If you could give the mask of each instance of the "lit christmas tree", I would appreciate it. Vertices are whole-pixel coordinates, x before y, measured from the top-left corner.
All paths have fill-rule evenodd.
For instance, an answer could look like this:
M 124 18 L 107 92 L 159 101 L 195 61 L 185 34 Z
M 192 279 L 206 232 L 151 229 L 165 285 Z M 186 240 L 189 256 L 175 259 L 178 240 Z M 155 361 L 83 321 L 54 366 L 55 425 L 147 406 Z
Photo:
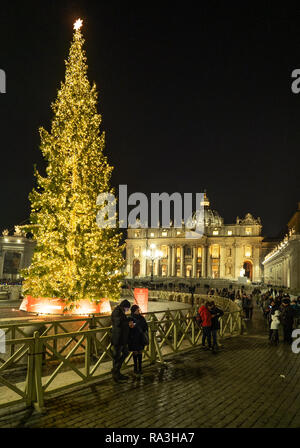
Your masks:
M 91 87 L 87 77 L 87 69 L 85 53 L 83 49 L 84 40 L 80 30 L 82 23 L 80 19 L 74 24 L 74 33 L 66 68 L 65 81 L 61 85 L 56 101 L 51 105 L 54 113 L 50 134 L 44 128 L 40 128 L 41 150 L 47 162 L 45 178 L 35 170 L 37 181 L 37 188 L 33 190 L 29 196 L 31 203 L 31 214 L 30 225 L 22 227 L 27 231 L 31 231 L 37 243 L 31 266 L 22 273 L 24 278 L 23 293 L 33 297 L 48 297 L 59 298 L 65 301 L 67 308 L 72 309 L 82 299 L 97 301 L 103 298 L 118 300 L 120 293 L 120 281 L 123 276 L 121 269 L 124 263 L 122 255 L 123 248 L 120 244 L 121 234 L 112 228 L 100 229 L 96 222 L 96 215 L 101 207 L 96 204 L 97 196 L 103 192 L 113 193 L 109 184 L 113 167 L 109 165 L 103 153 L 105 137 L 100 131 L 101 116 L 97 112 L 97 94 L 95 84 Z

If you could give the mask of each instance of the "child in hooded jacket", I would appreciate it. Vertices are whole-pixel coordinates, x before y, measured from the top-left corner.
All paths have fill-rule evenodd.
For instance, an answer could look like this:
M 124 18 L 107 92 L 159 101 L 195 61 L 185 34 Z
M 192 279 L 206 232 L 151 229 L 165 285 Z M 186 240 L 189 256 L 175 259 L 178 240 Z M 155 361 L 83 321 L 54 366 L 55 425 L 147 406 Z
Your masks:
M 276 344 L 280 343 L 279 342 L 279 334 L 280 320 L 279 315 L 280 317 L 280 311 L 278 310 L 276 310 L 273 315 L 271 315 L 270 335 L 270 339 L 271 343 L 273 342 Z

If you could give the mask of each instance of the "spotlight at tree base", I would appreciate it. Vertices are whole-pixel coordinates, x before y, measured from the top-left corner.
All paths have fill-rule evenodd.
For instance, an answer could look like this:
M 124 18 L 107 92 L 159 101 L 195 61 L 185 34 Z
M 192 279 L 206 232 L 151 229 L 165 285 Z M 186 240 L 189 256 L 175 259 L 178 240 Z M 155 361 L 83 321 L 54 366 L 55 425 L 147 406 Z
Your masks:
M 106 314 L 111 313 L 111 307 L 109 299 L 104 298 L 100 300 L 98 304 L 87 299 L 79 300 L 74 306 L 71 311 L 66 309 L 66 303 L 62 300 L 58 298 L 35 298 L 31 296 L 26 296 L 23 300 L 20 306 L 19 310 L 37 314 L 42 315 L 79 315 L 102 314 Z

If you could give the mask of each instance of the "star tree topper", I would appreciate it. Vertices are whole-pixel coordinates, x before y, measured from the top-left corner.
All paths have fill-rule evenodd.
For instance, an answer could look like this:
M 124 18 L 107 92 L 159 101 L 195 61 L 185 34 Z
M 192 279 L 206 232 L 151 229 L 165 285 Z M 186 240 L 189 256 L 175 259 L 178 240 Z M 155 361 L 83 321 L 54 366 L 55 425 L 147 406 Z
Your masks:
M 79 18 L 74 24 L 73 28 L 77 31 L 78 30 L 82 27 L 83 21 Z

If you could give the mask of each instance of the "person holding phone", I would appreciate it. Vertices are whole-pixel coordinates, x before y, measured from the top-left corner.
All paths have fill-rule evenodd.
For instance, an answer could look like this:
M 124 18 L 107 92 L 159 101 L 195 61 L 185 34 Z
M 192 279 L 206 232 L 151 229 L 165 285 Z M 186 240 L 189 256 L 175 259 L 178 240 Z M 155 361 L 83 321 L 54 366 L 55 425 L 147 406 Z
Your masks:
M 144 317 L 141 313 L 141 311 L 138 305 L 133 305 L 131 308 L 131 317 L 133 321 L 133 325 L 129 331 L 128 345 L 129 351 L 133 352 L 134 369 L 134 373 L 138 375 L 142 374 L 142 361 L 143 351 L 145 346 L 149 344 L 148 329 L 148 325 Z
M 112 327 L 112 335 L 111 339 L 112 347 L 113 367 L 112 372 L 113 379 L 117 382 L 128 379 L 128 376 L 122 375 L 120 371 L 123 363 L 126 358 L 129 354 L 128 346 L 128 342 L 129 330 L 133 327 L 133 323 L 131 318 L 127 318 L 126 313 L 130 308 L 130 302 L 127 300 L 123 300 L 113 311 L 111 315 Z

